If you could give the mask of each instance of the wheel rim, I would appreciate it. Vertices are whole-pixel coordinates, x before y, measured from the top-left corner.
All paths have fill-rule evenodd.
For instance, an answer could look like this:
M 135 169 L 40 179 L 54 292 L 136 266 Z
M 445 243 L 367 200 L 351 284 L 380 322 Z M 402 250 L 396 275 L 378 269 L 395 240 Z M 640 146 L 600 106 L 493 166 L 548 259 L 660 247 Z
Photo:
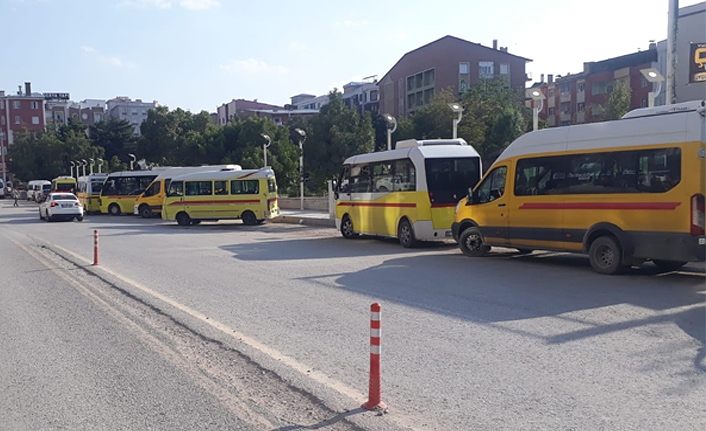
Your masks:
M 111 205 L 110 210 L 111 215 L 117 215 L 118 213 L 118 207 L 115 205 Z
M 351 236 L 353 233 L 353 229 L 352 222 L 347 217 L 343 222 L 342 228 L 344 236 Z
M 400 241 L 404 244 L 408 244 L 411 240 L 411 232 L 410 228 L 408 224 L 404 223 L 400 228 Z
M 151 211 L 149 208 L 143 207 L 142 212 L 142 217 L 145 218 L 149 218 L 151 215 Z
M 472 233 L 467 236 L 464 242 L 464 246 L 467 250 L 472 251 L 478 251 L 482 249 L 483 243 L 482 239 L 478 233 Z
M 614 264 L 615 260 L 615 251 L 611 247 L 605 246 L 601 246 L 597 251 L 597 260 L 600 266 L 605 268 L 610 267 Z

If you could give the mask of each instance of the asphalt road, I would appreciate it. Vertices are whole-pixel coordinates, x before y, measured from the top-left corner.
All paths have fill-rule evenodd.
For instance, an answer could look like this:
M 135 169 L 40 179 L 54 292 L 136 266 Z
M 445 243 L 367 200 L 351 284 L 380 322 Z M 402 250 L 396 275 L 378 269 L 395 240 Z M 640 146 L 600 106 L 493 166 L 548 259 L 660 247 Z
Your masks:
M 502 250 L 487 259 L 468 259 L 452 246 L 432 246 L 405 251 L 393 241 L 366 238 L 352 241 L 341 239 L 334 230 L 285 225 L 246 227 L 238 223 L 205 224 L 188 228 L 130 217 L 89 217 L 82 223 L 40 223 L 33 207 L 12 209 L 0 202 L 0 233 L 28 246 L 46 243 L 52 251 L 78 262 L 78 256 L 90 258 L 93 228 L 101 231 L 101 275 L 112 284 L 179 321 L 247 356 L 262 370 L 272 371 L 288 387 L 273 386 L 272 392 L 289 400 L 285 407 L 264 404 L 285 418 L 302 399 L 288 398 L 293 391 L 316 405 L 319 428 L 349 425 L 343 422 L 362 420 L 364 429 L 390 429 L 394 426 L 424 430 L 509 429 L 703 429 L 706 424 L 703 402 L 706 398 L 705 289 L 704 266 L 690 265 L 681 273 L 660 274 L 648 263 L 624 276 L 604 276 L 593 273 L 585 257 L 558 253 L 537 253 L 524 257 Z M 383 400 L 390 406 L 389 413 L 379 420 L 354 410 L 363 400 L 367 388 L 369 304 L 377 300 L 383 305 Z M 36 286 L 43 274 L 25 272 L 13 276 L 18 286 Z M 35 357 L 26 346 L 43 343 L 14 338 L 16 358 Z M 22 253 L 1 237 L 4 263 Z M 76 304 L 77 299 L 62 291 L 54 291 L 58 303 Z M 1 324 L 0 337 L 16 337 L 17 328 Z M 85 364 L 97 373 L 106 373 L 101 361 Z M 269 425 L 246 418 L 248 426 L 269 430 Z M 76 326 L 54 327 L 55 339 Z M 160 327 L 138 320 L 148 335 Z M 81 307 L 87 320 L 102 312 Z M 331 420 L 349 408 L 353 412 L 342 421 Z M 97 331 L 93 337 L 109 339 L 110 334 Z M 103 391 L 108 400 L 113 388 L 109 385 Z M 140 404 L 142 396 L 134 393 L 133 404 Z M 210 357 L 220 358 L 224 353 L 216 349 Z M 38 307 L 31 302 L 11 307 Z M 6 382 L 6 370 L 3 366 L 0 382 Z M 256 400 L 250 410 L 264 407 Z M 2 295 L 15 300 L 13 290 Z M 269 424 L 283 426 L 266 415 Z M 0 394 L 0 408 L 8 404 Z M 303 423 L 292 417 L 285 423 Z

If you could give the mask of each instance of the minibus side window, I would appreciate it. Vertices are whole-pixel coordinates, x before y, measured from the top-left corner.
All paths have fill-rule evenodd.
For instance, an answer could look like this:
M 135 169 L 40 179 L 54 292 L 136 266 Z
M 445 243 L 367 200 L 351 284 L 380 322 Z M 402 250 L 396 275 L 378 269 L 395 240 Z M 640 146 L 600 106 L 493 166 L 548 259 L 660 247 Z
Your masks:
M 212 181 L 186 181 L 186 196 L 193 196 L 212 195 Z
M 341 193 L 350 193 L 351 189 L 350 178 L 351 169 L 349 165 L 344 166 L 339 178 L 338 187 L 338 191 Z
M 182 181 L 178 181 L 176 182 L 171 182 L 168 191 L 168 196 L 172 197 L 173 196 L 183 196 L 183 183 Z
M 224 195 L 228 194 L 227 187 L 226 189 L 227 182 L 225 181 L 215 181 L 214 184 L 214 194 L 217 195 Z
M 351 168 L 351 175 L 350 179 L 351 183 L 351 193 L 367 193 L 371 191 L 371 187 L 372 167 L 371 165 L 356 165 Z
M 259 194 L 259 180 L 232 180 L 231 183 L 231 194 Z
M 481 204 L 493 201 L 501 197 L 504 193 L 507 169 L 504 165 L 497 168 L 490 173 L 476 190 L 475 194 L 477 194 L 477 200 L 473 203 Z
M 392 163 L 387 161 L 383 162 L 378 162 L 373 165 L 373 192 L 380 193 L 384 193 L 393 191 L 393 187 L 394 179 L 392 171 Z
M 393 164 L 394 180 L 394 191 L 416 191 L 416 171 L 414 165 L 410 159 L 395 160 Z

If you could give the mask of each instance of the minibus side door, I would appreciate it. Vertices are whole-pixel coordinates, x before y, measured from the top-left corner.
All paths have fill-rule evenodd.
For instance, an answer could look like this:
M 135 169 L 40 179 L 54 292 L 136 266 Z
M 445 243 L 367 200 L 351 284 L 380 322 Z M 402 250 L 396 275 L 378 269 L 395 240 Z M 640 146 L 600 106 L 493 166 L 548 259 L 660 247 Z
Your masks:
M 508 240 L 507 230 L 510 209 L 508 204 L 509 198 L 505 187 L 506 183 L 508 168 L 507 166 L 501 165 L 489 172 L 473 193 L 471 205 L 477 206 L 473 211 L 474 220 L 480 229 L 486 243 L 493 245 L 506 245 Z

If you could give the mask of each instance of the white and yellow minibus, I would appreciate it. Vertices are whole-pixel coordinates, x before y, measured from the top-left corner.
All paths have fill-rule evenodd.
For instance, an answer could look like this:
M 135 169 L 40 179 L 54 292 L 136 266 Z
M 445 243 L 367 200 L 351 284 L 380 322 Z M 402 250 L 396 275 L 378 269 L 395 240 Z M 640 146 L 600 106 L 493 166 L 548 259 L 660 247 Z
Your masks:
M 135 201 L 161 172 L 162 168 L 154 168 L 149 170 L 135 171 L 123 171 L 110 173 L 106 178 L 101 190 L 100 199 L 100 212 L 103 214 L 108 214 L 116 216 L 122 214 L 132 214 Z
M 704 215 L 706 132 L 706 105 L 702 100 L 681 104 L 639 109 L 628 113 L 620 120 L 589 124 L 551 128 L 528 133 L 515 140 L 498 158 L 479 184 L 457 206 L 453 232 L 463 253 L 469 256 L 486 255 L 492 246 L 512 247 L 526 253 L 538 249 L 588 253 L 592 268 L 601 273 L 612 274 L 649 260 L 664 270 L 675 270 L 690 261 L 703 261 L 705 256 Z
M 147 188 L 136 200 L 133 209 L 133 215 L 139 215 L 144 218 L 150 218 L 154 216 L 161 216 L 162 204 L 172 178 L 189 173 L 202 172 L 210 172 L 222 170 L 241 170 L 241 165 L 230 164 L 228 165 L 210 165 L 187 167 L 165 167 L 155 179 Z
M 223 219 L 242 219 L 243 223 L 249 225 L 260 224 L 279 215 L 276 181 L 274 171 L 269 168 L 246 170 L 235 169 L 210 172 L 197 172 L 172 178 L 162 208 L 162 220 L 176 220 L 179 225 L 186 226 L 199 223 L 205 220 L 215 221 Z
M 100 196 L 103 185 L 108 175 L 107 173 L 94 173 L 89 175 L 78 177 L 78 191 L 77 196 L 86 213 L 100 213 Z
M 67 192 L 74 193 L 76 192 L 77 182 L 75 178 L 71 176 L 61 176 L 54 178 L 51 182 L 51 192 Z
M 351 238 L 363 234 L 398 238 L 403 247 L 413 247 L 417 241 L 437 241 L 451 238 L 455 204 L 466 194 L 468 188 L 474 186 L 481 176 L 481 158 L 474 148 L 461 139 L 413 140 L 398 141 L 394 150 L 357 155 L 345 160 L 335 188 L 336 206 L 336 225 L 344 238 Z

